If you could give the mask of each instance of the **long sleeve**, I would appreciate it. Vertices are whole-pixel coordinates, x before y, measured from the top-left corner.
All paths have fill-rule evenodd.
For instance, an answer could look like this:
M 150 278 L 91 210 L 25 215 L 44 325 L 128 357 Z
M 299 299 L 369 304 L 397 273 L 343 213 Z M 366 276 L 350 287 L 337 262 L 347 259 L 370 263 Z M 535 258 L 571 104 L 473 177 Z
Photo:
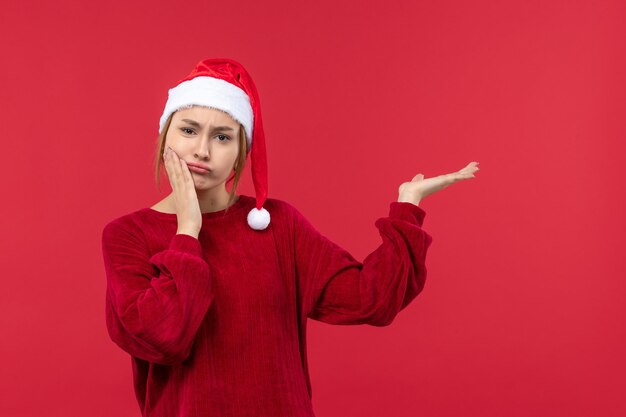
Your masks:
M 433 238 L 421 228 L 425 214 L 422 208 L 407 202 L 390 202 L 389 216 L 377 219 L 375 223 L 383 242 L 360 263 L 352 255 L 319 233 L 299 212 L 295 211 L 295 260 L 299 285 L 304 289 L 303 307 L 308 317 L 325 323 L 346 325 L 365 324 L 376 326 L 388 326 L 400 311 L 406 307 L 423 289 L 426 277 L 425 257 Z
M 178 233 L 172 237 L 168 248 L 150 256 L 140 230 L 132 230 L 117 221 L 105 225 L 102 236 L 102 248 L 107 278 L 106 309 L 106 324 L 111 339 L 124 350 L 134 356 L 147 361 L 167 365 L 178 363 L 188 357 L 198 330 L 212 302 L 214 295 L 209 267 L 203 256 L 200 242 L 192 236 Z

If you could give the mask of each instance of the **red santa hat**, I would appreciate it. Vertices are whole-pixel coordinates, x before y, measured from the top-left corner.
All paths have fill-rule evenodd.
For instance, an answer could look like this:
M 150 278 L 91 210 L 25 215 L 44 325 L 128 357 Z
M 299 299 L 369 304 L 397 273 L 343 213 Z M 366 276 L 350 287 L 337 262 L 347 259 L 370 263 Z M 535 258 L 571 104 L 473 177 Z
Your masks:
M 270 222 L 270 214 L 263 206 L 267 197 L 267 163 L 264 132 L 261 115 L 259 97 L 254 82 L 243 66 L 235 60 L 224 58 L 209 58 L 199 62 L 189 75 L 182 79 L 172 88 L 168 92 L 168 97 L 163 114 L 160 119 L 159 133 L 161 133 L 169 116 L 178 110 L 193 105 L 207 106 L 221 110 L 227 113 L 234 119 L 243 125 L 247 138 L 247 151 L 246 156 L 251 153 L 251 170 L 256 196 L 256 206 L 248 213 L 247 222 L 252 229 L 261 230 L 266 229 Z

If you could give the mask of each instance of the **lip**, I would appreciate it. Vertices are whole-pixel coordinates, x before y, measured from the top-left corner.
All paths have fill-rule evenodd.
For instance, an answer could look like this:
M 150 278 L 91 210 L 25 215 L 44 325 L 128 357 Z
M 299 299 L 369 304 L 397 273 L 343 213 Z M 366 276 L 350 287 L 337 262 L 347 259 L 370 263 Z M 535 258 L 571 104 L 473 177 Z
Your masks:
M 194 167 L 204 171 L 207 173 L 211 171 L 208 167 L 208 166 L 203 164 L 191 162 L 187 162 L 185 163 L 189 166 L 187 167 Z
M 189 171 L 193 172 L 191 173 L 196 173 L 202 175 L 209 175 L 210 171 L 205 170 L 194 166 L 188 166 Z

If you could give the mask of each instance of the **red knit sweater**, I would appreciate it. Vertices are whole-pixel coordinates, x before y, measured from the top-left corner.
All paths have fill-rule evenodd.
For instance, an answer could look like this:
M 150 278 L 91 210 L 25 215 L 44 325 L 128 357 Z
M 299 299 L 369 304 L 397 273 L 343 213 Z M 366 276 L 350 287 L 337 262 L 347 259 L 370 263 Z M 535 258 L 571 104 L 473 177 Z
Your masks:
M 145 208 L 112 220 L 103 228 L 102 247 L 107 280 L 106 305 L 106 324 L 111 339 L 131 356 L 134 389 L 143 417 L 253 417 L 314 417 L 306 352 L 306 323 L 308 318 L 332 324 L 385 326 L 422 291 L 426 276 L 425 256 L 432 239 L 421 227 L 425 213 L 419 206 L 405 202 L 390 202 L 389 216 L 375 220 L 383 242 L 361 262 L 320 233 L 290 203 L 268 197 L 264 206 L 271 214 L 271 224 L 263 231 L 251 230 L 245 218 L 256 202 L 253 197 L 242 195 L 228 210 L 201 214 L 204 222 L 198 238 L 177 233 L 177 215 Z

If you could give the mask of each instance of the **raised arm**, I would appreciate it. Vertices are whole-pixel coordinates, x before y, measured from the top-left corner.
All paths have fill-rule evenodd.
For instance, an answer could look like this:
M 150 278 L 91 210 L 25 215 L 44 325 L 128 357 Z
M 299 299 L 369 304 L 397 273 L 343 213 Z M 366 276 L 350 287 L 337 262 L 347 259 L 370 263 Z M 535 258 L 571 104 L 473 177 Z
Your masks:
M 425 256 L 433 239 L 421 227 L 426 213 L 417 205 L 407 202 L 390 202 L 389 216 L 377 219 L 375 223 L 383 242 L 361 262 L 355 260 L 351 254 L 319 233 L 299 212 L 295 211 L 295 252 L 298 281 L 304 290 L 303 308 L 308 317 L 321 322 L 344 325 L 367 324 L 378 326 L 388 326 L 400 311 L 406 307 L 423 289 L 426 277 Z
M 139 230 L 131 230 L 115 221 L 105 226 L 102 236 L 102 248 L 107 280 L 106 305 L 106 324 L 111 339 L 124 350 L 134 356 L 147 361 L 167 365 L 178 363 L 188 357 L 196 334 L 214 297 L 209 267 L 203 257 L 200 242 L 195 237 L 185 234 L 176 234 L 172 238 L 167 249 L 150 256 Z

